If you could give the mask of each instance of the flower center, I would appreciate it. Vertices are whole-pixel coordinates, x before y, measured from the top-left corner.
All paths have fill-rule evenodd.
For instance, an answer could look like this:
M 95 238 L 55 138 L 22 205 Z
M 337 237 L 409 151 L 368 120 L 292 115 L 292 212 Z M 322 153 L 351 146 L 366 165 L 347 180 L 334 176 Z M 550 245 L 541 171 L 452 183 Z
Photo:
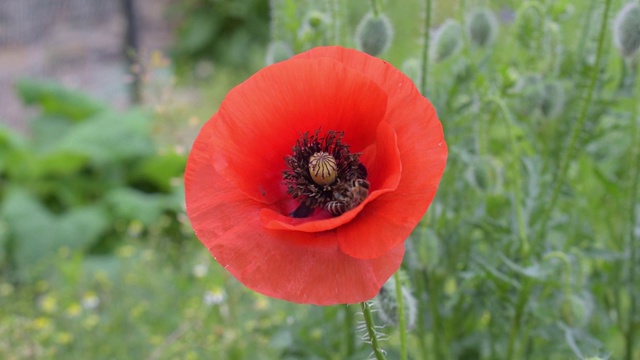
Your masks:
M 369 194 L 369 185 L 366 168 L 359 160 L 359 153 L 350 153 L 348 145 L 342 142 L 344 132 L 328 131 L 322 138 L 318 129 L 312 136 L 307 131 L 298 139 L 293 149 L 293 153 L 285 158 L 285 162 L 288 168 L 283 171 L 283 180 L 287 188 L 287 193 L 294 199 L 298 200 L 300 204 L 289 216 L 296 218 L 304 218 L 310 216 L 318 209 L 323 209 L 333 216 L 338 216 L 358 206 Z

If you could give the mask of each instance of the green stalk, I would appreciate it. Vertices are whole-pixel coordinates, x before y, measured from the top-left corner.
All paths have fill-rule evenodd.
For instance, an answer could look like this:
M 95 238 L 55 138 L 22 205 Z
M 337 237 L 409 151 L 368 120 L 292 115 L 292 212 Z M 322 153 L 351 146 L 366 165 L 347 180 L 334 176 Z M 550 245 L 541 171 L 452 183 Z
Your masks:
M 378 0 L 370 0 L 371 5 L 371 9 L 375 18 L 379 17 L 381 10 L 380 11 L 380 6 L 378 2 Z
M 426 269 L 422 271 L 422 279 L 427 285 L 427 289 L 429 301 L 429 308 L 432 319 L 432 323 L 433 345 L 434 349 L 433 353 L 435 359 L 440 359 L 447 358 L 444 354 L 441 345 L 443 331 L 442 330 L 442 320 L 440 316 L 438 305 L 439 294 L 438 291 L 439 289 L 434 282 L 434 276 L 429 276 L 428 271 Z
M 352 333 L 352 328 L 353 324 L 352 320 L 353 316 L 352 311 L 349 305 L 344 305 L 344 316 L 345 334 L 344 336 L 346 341 L 345 344 L 345 358 L 349 358 L 354 354 L 355 346 L 354 337 Z
M 504 116 L 510 150 L 513 157 L 511 164 L 511 171 L 513 178 L 512 192 L 514 200 L 514 206 L 517 222 L 517 232 L 520 243 L 520 249 L 524 259 L 529 252 L 530 246 L 525 223 L 521 196 L 522 186 L 521 171 L 519 166 L 520 156 L 520 152 L 514 134 L 513 128 L 515 122 L 511 113 L 503 100 L 497 97 L 491 97 L 486 101 L 495 103 L 500 109 Z
M 423 38 L 422 66 L 421 78 L 420 83 L 420 91 L 423 96 L 427 96 L 427 82 L 429 66 L 429 59 L 430 37 L 429 31 L 431 26 L 431 15 L 432 7 L 431 0 L 425 0 L 425 6 Z
M 404 307 L 404 299 L 402 293 L 402 289 L 401 280 L 399 275 L 399 271 L 395 271 L 394 275 L 396 298 L 398 309 L 399 326 L 401 351 L 401 360 L 407 360 L 407 338 L 406 323 Z
M 628 273 L 628 284 L 627 288 L 630 296 L 630 308 L 627 317 L 627 321 L 625 355 L 625 360 L 632 360 L 634 353 L 634 349 L 638 325 L 636 320 L 636 314 L 639 308 L 640 296 L 636 287 L 637 281 L 636 276 L 637 276 L 640 259 L 638 248 L 640 245 L 640 237 L 636 236 L 634 229 L 637 216 L 637 207 L 640 178 L 640 105 L 636 104 L 633 109 L 632 120 L 632 130 L 631 128 L 633 142 L 632 153 L 630 166 L 632 170 L 629 187 L 629 215 L 628 244 L 627 248 L 630 252 L 629 256 Z M 636 99 L 640 82 L 636 76 L 636 87 L 632 95 Z
M 369 303 L 365 301 L 361 303 L 361 306 L 366 325 L 366 328 L 370 339 L 373 352 L 377 360 L 387 360 L 381 349 L 379 345 L 377 336 L 374 325 Z
M 515 314 L 512 320 L 510 332 L 509 336 L 508 347 L 505 359 L 514 359 L 513 355 L 515 351 L 515 343 L 521 331 L 522 320 L 524 316 L 526 306 L 528 302 L 529 297 L 529 293 L 533 283 L 531 279 L 527 277 L 525 277 L 516 302 Z
M 427 333 L 424 324 L 426 313 L 423 304 L 426 303 L 422 301 L 422 296 L 425 292 L 424 285 L 424 279 L 422 275 L 422 270 L 419 269 L 413 273 L 413 278 L 415 282 L 417 297 L 418 297 L 417 308 L 417 329 L 416 333 L 421 353 L 421 359 L 428 360 L 430 354 L 427 347 L 426 340 L 426 335 Z
M 543 235 L 557 202 L 560 190 L 566 178 L 570 162 L 575 156 L 579 135 L 584 126 L 589 108 L 593 95 L 597 81 L 603 54 L 604 39 L 608 28 L 607 23 L 611 2 L 611 0 L 606 1 L 600 28 L 595 64 L 593 68 L 589 85 L 579 116 L 572 129 L 568 146 L 562 155 L 559 168 L 559 172 L 552 189 L 551 197 L 546 208 L 543 212 L 542 217 L 536 238 L 540 240 Z

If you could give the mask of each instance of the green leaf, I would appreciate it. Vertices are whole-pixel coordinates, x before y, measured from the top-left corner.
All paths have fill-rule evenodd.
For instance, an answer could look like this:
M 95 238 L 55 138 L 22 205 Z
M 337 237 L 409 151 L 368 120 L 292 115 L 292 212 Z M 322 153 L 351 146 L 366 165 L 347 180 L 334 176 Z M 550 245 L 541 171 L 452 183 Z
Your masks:
M 129 188 L 117 188 L 112 190 L 105 195 L 105 200 L 108 206 L 114 213 L 116 218 L 123 218 L 127 220 L 138 220 L 146 226 L 148 226 L 157 220 L 162 214 L 166 207 L 167 201 L 166 195 L 156 194 L 149 194 Z
M 104 112 L 70 129 L 68 133 L 49 149 L 49 151 L 68 151 L 87 155 L 96 164 L 119 162 L 136 158 L 148 156 L 154 153 L 154 146 L 149 135 L 150 118 L 141 112 L 136 111 L 123 114 L 114 112 Z
M 67 118 L 59 115 L 52 115 L 44 114 L 31 120 L 29 123 L 32 145 L 40 150 L 45 149 L 58 141 L 62 137 L 69 132 L 75 123 Z
M 23 102 L 28 105 L 35 105 L 40 106 L 43 112 L 50 115 L 59 115 L 76 121 L 80 121 L 88 118 L 106 109 L 104 104 L 95 100 L 81 92 L 67 89 L 61 85 L 54 82 L 28 79 L 22 79 L 17 82 L 16 89 Z
M 96 242 L 109 225 L 103 210 L 95 206 L 79 207 L 64 215 L 55 215 L 51 213 L 38 201 L 36 197 L 24 189 L 15 187 L 9 190 L 1 209 L 0 213 L 7 220 L 9 236 L 13 239 L 14 261 L 20 271 L 24 271 L 41 260 L 50 256 L 58 249 L 64 245 L 72 250 L 79 250 L 86 249 Z
M 6 172 L 7 164 L 8 160 L 12 155 L 15 152 L 19 149 L 25 149 L 27 143 L 23 136 L 16 132 L 0 124 L 0 174 Z
M 39 176 L 52 175 L 57 175 L 61 176 L 74 174 L 80 170 L 89 160 L 87 156 L 78 153 L 63 151 L 54 153 L 50 153 L 42 155 L 37 158 L 35 167 L 37 170 Z
M 186 164 L 186 157 L 174 152 L 168 153 L 146 159 L 134 170 L 131 176 L 131 180 L 135 183 L 144 182 L 148 182 L 152 184 L 160 190 L 164 192 L 169 192 L 171 189 L 171 179 L 179 177 L 183 174 Z

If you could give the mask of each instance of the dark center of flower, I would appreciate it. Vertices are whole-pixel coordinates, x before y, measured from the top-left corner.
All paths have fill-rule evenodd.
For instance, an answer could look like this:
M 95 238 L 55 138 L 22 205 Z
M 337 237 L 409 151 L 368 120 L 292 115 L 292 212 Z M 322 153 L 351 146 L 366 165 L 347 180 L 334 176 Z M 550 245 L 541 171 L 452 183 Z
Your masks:
M 311 136 L 307 131 L 299 138 L 293 148 L 292 155 L 286 157 L 285 162 L 288 168 L 283 171 L 283 179 L 289 195 L 301 203 L 289 216 L 296 218 L 302 218 L 310 216 L 316 209 L 321 208 L 333 215 L 337 216 L 356 207 L 369 195 L 369 185 L 366 168 L 359 160 L 359 153 L 350 153 L 348 145 L 342 142 L 344 132 L 328 131 L 322 138 L 319 129 Z

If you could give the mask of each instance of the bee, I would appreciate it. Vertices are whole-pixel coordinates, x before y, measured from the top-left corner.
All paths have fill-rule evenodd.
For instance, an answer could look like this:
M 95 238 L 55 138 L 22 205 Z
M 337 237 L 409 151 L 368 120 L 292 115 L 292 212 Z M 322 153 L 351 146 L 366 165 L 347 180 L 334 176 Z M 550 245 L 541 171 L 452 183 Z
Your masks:
M 326 210 L 334 216 L 338 216 L 356 207 L 363 202 L 368 195 L 370 185 L 368 181 L 363 179 L 355 179 L 347 183 L 342 186 L 338 187 L 334 191 L 333 196 L 335 200 L 328 202 L 325 206 Z

